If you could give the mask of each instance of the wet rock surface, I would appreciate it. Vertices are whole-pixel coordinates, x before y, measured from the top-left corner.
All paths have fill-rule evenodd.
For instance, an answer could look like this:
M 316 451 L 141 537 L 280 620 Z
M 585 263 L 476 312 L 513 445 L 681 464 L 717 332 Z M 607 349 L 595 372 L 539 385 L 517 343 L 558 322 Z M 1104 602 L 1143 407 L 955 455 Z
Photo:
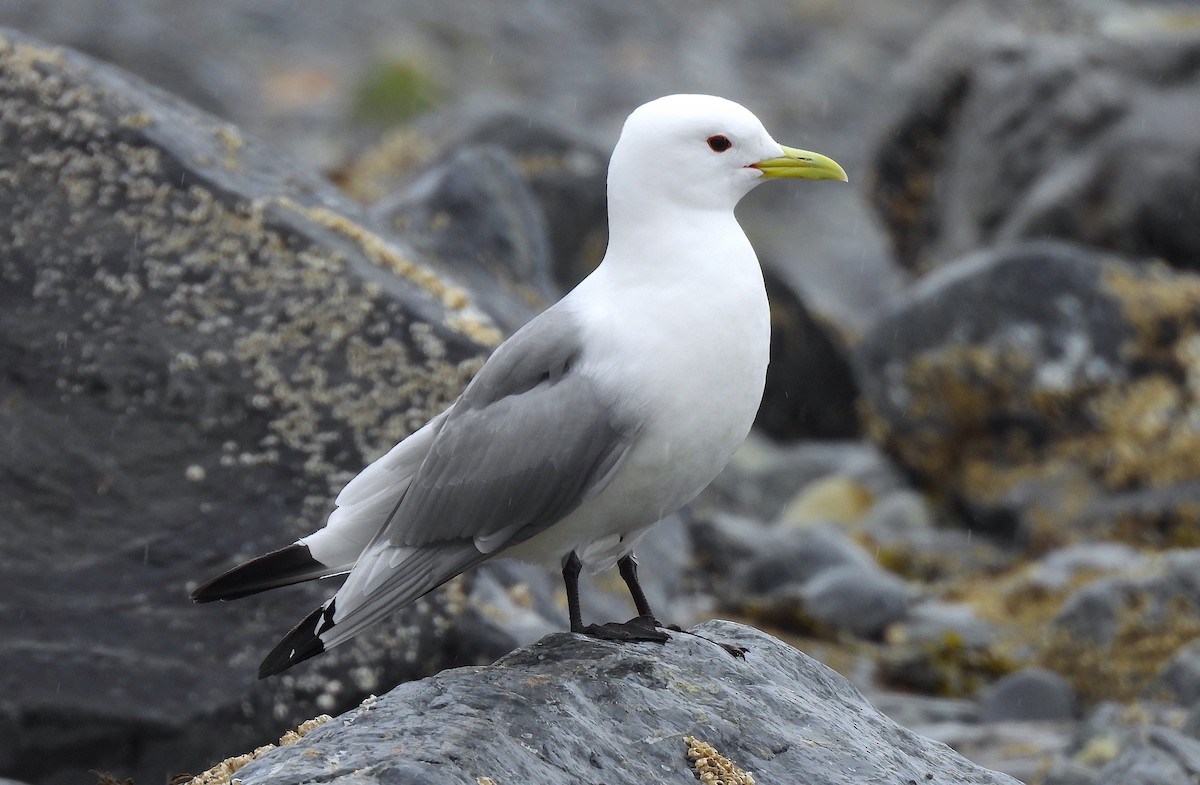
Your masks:
M 792 648 L 756 630 L 726 622 L 710 622 L 693 629 L 697 635 L 748 648 L 745 659 L 732 658 L 706 640 L 679 632 L 666 644 L 616 645 L 560 634 L 508 655 L 490 667 L 454 670 L 404 686 L 316 729 L 297 743 L 271 752 L 236 773 L 245 785 L 321 781 L 442 783 L 492 781 L 637 783 L 694 779 L 708 766 L 750 774 L 756 782 L 816 779 L 832 783 L 868 782 L 880 777 L 927 783 L 1013 783 L 1010 778 L 978 768 L 945 747 L 906 731 L 875 711 L 844 678 Z M 698 739 L 714 750 L 702 760 L 688 758 Z

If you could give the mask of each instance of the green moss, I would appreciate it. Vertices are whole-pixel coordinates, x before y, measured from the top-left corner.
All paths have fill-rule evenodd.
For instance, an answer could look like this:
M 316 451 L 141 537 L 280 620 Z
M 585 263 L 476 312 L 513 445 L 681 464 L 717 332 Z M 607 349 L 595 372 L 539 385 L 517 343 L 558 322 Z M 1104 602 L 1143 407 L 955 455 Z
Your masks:
M 357 88 L 353 104 L 354 117 L 361 121 L 389 125 L 400 124 L 431 109 L 440 102 L 442 91 L 432 78 L 415 63 L 405 60 L 377 62 L 361 80 Z

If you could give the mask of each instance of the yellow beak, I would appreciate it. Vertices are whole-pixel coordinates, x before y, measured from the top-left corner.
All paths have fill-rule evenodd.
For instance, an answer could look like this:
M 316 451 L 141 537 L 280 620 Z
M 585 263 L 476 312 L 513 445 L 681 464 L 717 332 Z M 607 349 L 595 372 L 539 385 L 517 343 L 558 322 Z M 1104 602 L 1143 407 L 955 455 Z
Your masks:
M 832 159 L 817 153 L 782 146 L 784 157 L 767 159 L 750 165 L 750 167 L 760 170 L 765 178 L 799 178 L 817 180 L 834 180 L 848 182 L 848 178 L 842 167 Z

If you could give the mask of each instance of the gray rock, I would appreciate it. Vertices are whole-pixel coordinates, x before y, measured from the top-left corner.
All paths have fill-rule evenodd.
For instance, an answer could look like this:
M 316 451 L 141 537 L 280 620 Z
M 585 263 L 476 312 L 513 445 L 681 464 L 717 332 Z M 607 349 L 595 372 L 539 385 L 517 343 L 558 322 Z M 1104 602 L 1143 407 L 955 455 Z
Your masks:
M 994 538 L 976 537 L 973 532 L 954 526 L 956 518 L 944 513 L 937 517 L 925 496 L 909 489 L 902 489 L 885 495 L 868 511 L 861 524 L 861 531 L 873 544 L 875 558 L 890 570 L 912 580 L 932 582 L 999 571 L 1011 566 L 1017 555 L 1013 548 Z
M 906 540 L 925 535 L 936 528 L 937 521 L 929 504 L 923 495 L 910 489 L 901 489 L 888 494 L 877 500 L 865 517 L 862 524 L 862 531 L 877 541 L 890 543 L 895 541 Z
M 799 295 L 767 266 L 764 274 L 771 311 L 771 349 L 763 399 L 755 421 L 756 428 L 776 440 L 821 439 L 851 439 L 859 434 L 859 425 L 855 408 L 858 396 L 858 387 L 851 370 L 845 342 L 830 326 L 814 316 Z
M 1172 551 L 1140 568 L 1110 577 L 1098 579 L 1069 597 L 1054 620 L 1039 657 L 1040 661 L 1070 679 L 1086 702 L 1111 697 L 1131 698 L 1144 693 L 1176 651 L 1195 637 L 1195 629 L 1200 626 L 1200 550 Z
M 824 572 L 845 565 L 854 565 L 864 569 L 875 568 L 874 560 L 839 527 L 826 525 L 806 529 L 770 530 L 771 535 L 760 540 L 761 547 L 754 552 L 738 560 L 729 583 L 733 591 L 748 594 L 767 594 L 787 584 L 806 584 Z
M 0 119 L 6 187 L 0 190 L 7 227 L 0 241 L 0 485 L 0 519 L 11 522 L 0 558 L 0 685 L 6 725 L 0 763 L 11 776 L 47 783 L 77 781 L 90 768 L 153 780 L 182 769 L 195 770 L 220 747 L 262 739 L 280 724 L 352 704 L 382 684 L 428 674 L 452 662 L 449 619 L 462 610 L 454 588 L 397 616 L 394 624 L 288 678 L 255 683 L 253 664 L 330 589 L 316 584 L 228 606 L 195 607 L 187 599 L 189 586 L 251 555 L 291 542 L 328 514 L 332 493 L 353 473 L 456 396 L 499 334 L 475 295 L 442 277 L 329 184 L 231 127 L 112 68 L 5 30 L 0 35 Z
M 880 638 L 888 625 L 900 619 L 906 611 L 913 597 L 913 592 L 903 580 L 877 567 L 867 567 L 857 564 L 845 564 L 821 572 L 804 584 L 800 594 L 805 614 L 811 617 L 821 625 L 834 630 L 846 630 L 861 638 L 874 640 Z
M 517 160 L 501 147 L 485 146 L 452 148 L 447 158 L 439 158 L 406 188 L 374 204 L 370 213 L 427 258 L 434 260 L 475 291 L 503 290 L 504 312 L 495 314 L 509 332 L 514 331 L 561 295 L 553 280 L 553 263 L 543 211 L 521 175 Z
M 1023 782 L 1040 784 L 1048 762 L 1057 759 L 1069 743 L 1073 726 L 1070 721 L 1008 722 L 978 724 L 956 723 L 917 726 L 912 729 L 946 744 L 979 765 L 1005 773 Z
M 856 347 L 855 358 L 869 430 L 895 458 L 934 491 L 962 506 L 970 526 L 1044 549 L 1082 539 L 1119 537 L 1158 546 L 1185 539 L 1192 526 L 1200 487 L 1194 456 L 1200 453 L 1200 434 L 1186 414 L 1196 393 L 1184 381 L 1200 371 L 1200 359 L 1186 350 L 1188 325 L 1200 310 L 1200 276 L 1138 266 L 1076 246 L 1043 242 L 1011 246 L 971 256 L 938 269 L 914 289 L 912 301 L 876 324 Z
M 983 691 L 980 697 L 980 719 L 984 722 L 995 722 L 1021 720 L 1039 721 L 1046 720 L 1066 720 L 1074 717 L 1076 710 L 1075 693 L 1069 682 L 1054 672 L 1039 668 L 1026 668 L 1003 677 Z
M 876 156 L 874 201 L 889 229 L 902 265 L 924 270 L 982 247 L 1027 238 L 1058 238 L 1128 254 L 1163 259 L 1173 265 L 1195 269 L 1200 263 L 1200 227 L 1183 208 L 1200 188 L 1200 174 L 1194 165 L 1200 150 L 1193 122 L 1200 110 L 1200 76 L 1193 65 L 1200 52 L 1200 35 L 1173 22 L 1174 6 L 1169 2 L 1097 4 L 1072 0 L 1002 4 L 975 2 L 961 4 L 913 48 L 897 89 L 898 117 L 884 129 Z
M 1092 543 L 1082 543 L 1055 550 L 1039 558 L 1027 578 L 1029 586 L 1044 591 L 1060 591 L 1066 589 L 1084 573 L 1108 573 L 1140 569 L 1146 558 L 1135 549 L 1122 543 L 1106 542 Z
M 936 644 L 953 638 L 960 646 L 983 649 L 995 644 L 1000 634 L 995 625 L 979 618 L 972 607 L 964 603 L 955 603 L 932 600 L 916 603 L 910 608 L 891 637 L 895 642 L 910 645 Z
M 1200 641 L 1194 641 L 1179 650 L 1164 666 L 1157 677 L 1146 689 L 1146 695 L 1151 698 L 1168 701 L 1187 706 L 1200 703 Z
M 1190 785 L 1194 782 L 1184 767 L 1167 752 L 1152 746 L 1131 746 L 1126 748 L 1113 760 L 1101 769 L 1096 778 L 1097 785 L 1129 785 L 1134 782 L 1140 785 Z
M 844 678 L 781 642 L 752 629 L 726 622 L 711 622 L 694 629 L 697 634 L 750 649 L 745 659 L 730 658 L 700 638 L 678 633 L 664 646 L 649 644 L 618 645 L 562 634 L 511 654 L 490 667 L 455 670 L 409 684 L 315 730 L 295 744 L 274 750 L 237 772 L 244 785 L 313 781 L 336 782 L 476 783 L 484 776 L 496 782 L 588 782 L 621 783 L 695 779 L 697 762 L 689 762 L 687 736 L 711 744 L 719 754 L 759 782 L 819 781 L 834 784 L 885 780 L 903 783 L 1016 783 L 1011 778 L 976 767 L 947 748 L 900 728 L 871 708 Z
M 813 482 L 831 475 L 840 475 L 850 478 L 873 496 L 881 496 L 907 485 L 905 479 L 895 464 L 875 446 L 865 442 L 803 442 L 792 445 L 777 445 L 753 432 L 731 463 L 701 495 L 693 506 L 703 514 L 715 508 L 762 521 L 775 521 L 798 492 Z
M 1069 758 L 1059 757 L 1051 761 L 1043 776 L 1042 785 L 1095 785 L 1098 777 L 1098 771 Z

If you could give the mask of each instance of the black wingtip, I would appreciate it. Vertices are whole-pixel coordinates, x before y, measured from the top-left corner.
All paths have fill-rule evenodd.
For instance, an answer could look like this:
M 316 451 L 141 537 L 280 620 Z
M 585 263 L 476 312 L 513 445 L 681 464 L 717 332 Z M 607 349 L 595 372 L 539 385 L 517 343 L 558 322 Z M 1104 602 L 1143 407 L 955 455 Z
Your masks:
M 190 595 L 194 602 L 203 603 L 219 600 L 233 600 L 275 588 L 321 577 L 336 571 L 313 558 L 307 546 L 301 543 L 294 543 L 286 547 L 258 557 L 236 567 L 196 588 Z
M 282 672 L 298 663 L 316 656 L 326 651 L 324 645 L 318 635 L 333 626 L 334 602 L 330 602 L 315 611 L 291 630 L 288 634 L 264 659 L 258 671 L 258 678 L 263 679 Z

